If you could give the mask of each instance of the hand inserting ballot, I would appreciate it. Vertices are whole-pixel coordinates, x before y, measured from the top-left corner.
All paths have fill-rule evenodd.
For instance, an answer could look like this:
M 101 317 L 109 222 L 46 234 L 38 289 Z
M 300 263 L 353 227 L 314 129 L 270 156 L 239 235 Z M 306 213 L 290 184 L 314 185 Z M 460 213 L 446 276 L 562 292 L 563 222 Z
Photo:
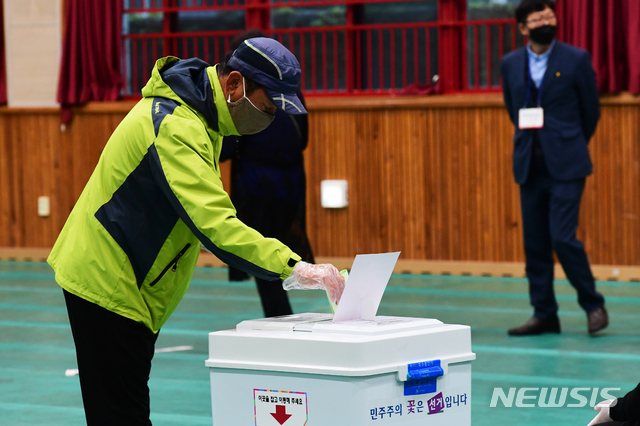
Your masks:
M 296 265 L 293 270 L 291 275 L 283 281 L 283 287 L 286 291 L 293 289 L 323 289 L 327 291 L 332 302 L 339 303 L 341 297 L 345 286 L 345 280 L 336 267 L 330 264 L 311 264 L 300 260 Z

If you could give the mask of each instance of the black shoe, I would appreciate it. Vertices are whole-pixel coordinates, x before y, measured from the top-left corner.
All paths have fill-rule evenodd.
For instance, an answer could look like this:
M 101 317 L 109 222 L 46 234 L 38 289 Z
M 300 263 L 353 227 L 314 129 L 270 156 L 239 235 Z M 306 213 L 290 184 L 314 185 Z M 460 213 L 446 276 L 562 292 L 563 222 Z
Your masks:
M 539 319 L 535 317 L 531 317 L 525 324 L 519 327 L 512 328 L 508 330 L 508 334 L 512 336 L 520 336 L 537 335 L 545 333 L 560 333 L 560 324 L 558 320 L 550 321 L 544 321 Z
M 593 310 L 587 313 L 588 323 L 588 330 L 590 334 L 595 333 L 607 327 L 609 323 L 608 315 L 607 311 L 604 307 L 600 307 Z

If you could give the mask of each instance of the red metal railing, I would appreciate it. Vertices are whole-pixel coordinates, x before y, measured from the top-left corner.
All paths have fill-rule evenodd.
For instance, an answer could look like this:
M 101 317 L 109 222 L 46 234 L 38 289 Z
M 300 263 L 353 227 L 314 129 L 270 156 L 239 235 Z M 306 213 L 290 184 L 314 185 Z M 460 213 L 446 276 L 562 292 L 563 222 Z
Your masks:
M 199 57 L 212 64 L 220 62 L 229 50 L 230 40 L 244 29 L 220 31 L 176 32 L 175 20 L 178 12 L 244 10 L 246 28 L 260 26 L 269 35 L 287 46 L 299 59 L 302 69 L 302 90 L 309 95 L 360 95 L 396 93 L 411 85 L 427 85 L 440 71 L 440 63 L 447 60 L 447 69 L 459 67 L 460 83 L 446 86 L 445 92 L 483 92 L 499 90 L 499 60 L 506 53 L 521 44 L 513 19 L 474 21 L 460 20 L 366 25 L 354 22 L 352 8 L 357 5 L 376 3 L 389 3 L 395 0 L 310 0 L 304 1 L 268 0 L 131 0 L 132 6 L 124 9 L 127 14 L 162 14 L 162 31 L 148 33 L 123 35 L 125 74 L 127 78 L 126 97 L 136 98 L 149 77 L 152 66 L 157 58 L 169 55 L 181 57 Z M 344 25 L 317 27 L 271 29 L 269 15 L 273 9 L 284 7 L 308 7 L 344 5 L 346 18 Z M 446 37 L 457 36 L 455 43 L 447 43 Z M 440 80 L 446 80 L 449 75 L 440 75 Z
M 463 84 L 461 92 L 487 92 L 500 90 L 500 59 L 507 53 L 523 45 L 522 37 L 518 35 L 514 19 L 495 19 L 493 20 L 480 20 L 468 21 L 459 24 L 467 28 L 467 43 L 463 43 L 463 56 L 466 62 L 463 71 Z

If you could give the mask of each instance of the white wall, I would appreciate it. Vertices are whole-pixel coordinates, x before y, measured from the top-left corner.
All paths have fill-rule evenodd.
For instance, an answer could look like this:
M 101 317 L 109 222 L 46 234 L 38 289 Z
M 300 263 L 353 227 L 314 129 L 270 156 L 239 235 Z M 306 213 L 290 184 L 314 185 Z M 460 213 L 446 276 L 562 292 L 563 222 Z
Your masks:
M 61 0 L 4 0 L 4 20 L 8 105 L 14 107 L 58 106 L 56 98 L 61 52 L 62 35 L 61 22 Z

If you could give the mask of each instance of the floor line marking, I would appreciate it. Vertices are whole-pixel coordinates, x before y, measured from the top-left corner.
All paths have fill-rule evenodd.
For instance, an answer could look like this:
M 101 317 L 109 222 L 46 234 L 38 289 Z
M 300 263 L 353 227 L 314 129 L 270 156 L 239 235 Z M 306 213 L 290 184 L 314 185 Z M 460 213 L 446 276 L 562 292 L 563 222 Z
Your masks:
M 545 349 L 495 346 L 487 345 L 472 345 L 472 350 L 475 352 L 491 354 L 499 354 L 540 356 L 566 358 L 588 359 L 599 360 L 612 360 L 635 361 L 640 361 L 640 355 L 625 353 L 610 353 L 594 352 L 568 351 L 553 349 Z
M 588 379 L 567 378 L 543 376 L 536 376 L 501 373 L 486 373 L 474 371 L 472 374 L 472 381 L 475 380 L 486 382 L 512 382 L 540 387 L 547 387 L 551 385 L 562 387 L 579 387 L 582 385 L 588 385 L 583 387 L 603 389 L 603 387 L 614 388 L 622 388 L 620 397 L 626 394 L 625 389 L 632 389 L 638 384 L 628 383 L 603 381 L 602 379 L 596 380 L 590 378 Z
M 530 296 L 526 293 L 512 293 L 486 292 L 471 290 L 448 290 L 429 288 L 412 288 L 397 286 L 388 286 L 385 293 L 390 295 L 405 294 L 433 295 L 451 297 L 499 299 L 520 300 L 528 300 Z M 258 296 L 228 296 L 216 294 L 196 294 L 186 293 L 184 298 L 189 299 L 221 299 L 242 301 L 249 300 L 259 300 Z M 33 292 L 56 293 L 60 292 L 60 288 L 38 288 L 7 286 L 0 286 L 0 291 L 11 292 Z M 618 296 L 606 296 L 607 303 L 632 304 L 640 304 L 640 297 Z M 576 295 L 556 295 L 556 299 L 562 301 L 572 301 L 576 300 Z
M 459 311 L 461 309 L 468 311 L 487 313 L 506 314 L 526 314 L 530 315 L 532 311 L 531 308 L 524 308 L 520 309 L 516 308 L 507 308 L 493 307 L 495 308 L 473 306 L 443 305 L 424 303 L 409 303 L 387 302 L 383 300 L 380 306 L 387 308 L 401 308 L 404 310 L 411 309 L 415 306 L 429 310 Z M 575 310 L 563 309 L 559 316 L 586 317 L 584 312 L 578 309 Z M 615 313 L 615 317 L 618 318 L 635 319 L 640 318 L 640 314 L 623 314 Z

